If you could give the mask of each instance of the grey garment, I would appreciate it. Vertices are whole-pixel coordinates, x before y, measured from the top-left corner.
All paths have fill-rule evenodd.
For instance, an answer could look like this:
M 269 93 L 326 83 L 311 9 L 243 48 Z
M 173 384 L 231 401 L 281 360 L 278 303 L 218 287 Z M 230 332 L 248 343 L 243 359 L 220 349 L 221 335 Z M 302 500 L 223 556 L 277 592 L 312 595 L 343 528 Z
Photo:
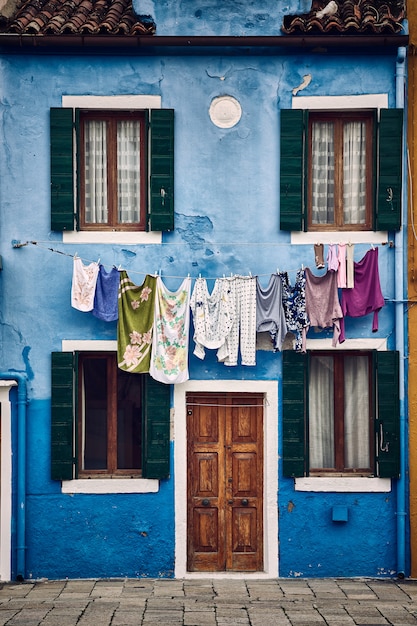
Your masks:
M 273 344 L 274 350 L 281 350 L 287 331 L 287 327 L 282 298 L 282 282 L 279 274 L 272 274 L 269 281 L 268 285 L 265 289 L 261 286 L 258 276 L 256 282 L 256 328 L 257 332 L 269 332 Z

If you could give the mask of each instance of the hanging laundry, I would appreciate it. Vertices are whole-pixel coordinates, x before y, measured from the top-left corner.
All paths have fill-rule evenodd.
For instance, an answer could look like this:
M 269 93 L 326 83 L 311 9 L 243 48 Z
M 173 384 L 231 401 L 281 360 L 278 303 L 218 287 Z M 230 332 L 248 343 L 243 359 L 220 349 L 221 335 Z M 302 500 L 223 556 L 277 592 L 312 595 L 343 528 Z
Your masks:
M 156 277 L 147 275 L 142 285 L 138 286 L 131 281 L 126 271 L 121 271 L 120 277 L 118 304 L 117 349 L 118 367 L 122 370 L 133 373 L 145 373 L 149 371 L 153 332 L 156 285 Z
M 338 297 L 337 282 L 337 274 L 331 271 L 320 277 L 314 275 L 309 268 L 306 268 L 306 308 L 311 326 L 322 328 L 333 328 L 333 336 L 332 345 L 335 347 L 339 339 L 341 328 L 340 326 L 343 315 Z M 306 336 L 308 328 L 306 328 L 302 330 Z
M 188 365 L 188 350 L 190 307 L 191 277 L 186 277 L 176 292 L 169 291 L 163 283 L 160 277 L 156 277 L 156 286 L 154 328 L 150 369 L 150 374 L 154 379 L 163 383 L 172 384 L 185 382 L 189 378 Z
M 269 332 L 273 346 L 275 351 L 281 350 L 287 331 L 287 327 L 282 298 L 282 294 L 283 290 L 281 278 L 278 274 L 272 274 L 269 281 L 268 286 L 264 289 L 260 283 L 259 278 L 256 279 L 256 328 L 257 332 Z
M 118 293 L 120 278 L 120 273 L 114 266 L 108 273 L 105 269 L 103 265 L 100 265 L 97 280 L 92 313 L 95 317 L 107 322 L 118 320 Z
M 315 262 L 316 266 L 318 269 L 322 269 L 325 267 L 324 258 L 324 247 L 322 243 L 317 243 L 319 244 L 314 244 L 314 248 Z
M 335 244 L 330 244 L 328 248 L 327 261 L 328 270 L 333 271 L 337 271 L 339 267 L 339 263 L 337 245 Z
M 346 257 L 346 266 L 347 276 L 346 287 L 352 289 L 354 286 L 354 244 L 348 242 L 347 246 Z
M 374 313 L 373 317 L 372 332 L 378 331 L 378 313 L 384 304 L 384 300 L 381 289 L 379 276 L 378 259 L 378 247 L 368 251 L 360 261 L 354 263 L 354 289 L 342 289 L 341 303 L 343 315 L 351 317 L 359 317 Z M 341 341 L 345 339 L 344 328 L 344 322 L 343 320 L 341 331 Z
M 217 279 L 214 284 L 213 290 L 211 294 L 209 292 L 206 279 L 200 277 L 196 279 L 190 302 L 191 311 L 193 315 L 194 329 L 194 334 L 193 338 L 195 343 L 194 355 L 201 359 L 205 359 L 205 348 L 212 349 L 219 349 L 224 343 L 227 336 L 231 331 L 236 319 L 235 299 L 232 295 L 229 279 Z
M 339 243 L 338 248 L 338 260 L 339 264 L 338 271 L 338 278 L 337 283 L 339 288 L 346 288 L 346 243 Z
M 73 260 L 73 270 L 71 294 L 71 303 L 72 307 L 81 311 L 85 312 L 92 311 L 94 304 L 94 299 L 99 268 L 99 264 L 97 262 L 93 262 L 88 265 L 84 265 L 82 261 L 79 257 L 75 256 Z
M 230 285 L 232 297 L 235 303 L 236 317 L 232 328 L 223 345 L 218 352 L 218 360 L 229 366 L 237 366 L 239 347 L 240 345 L 241 365 L 250 366 L 256 365 L 256 277 L 235 276 L 227 279 Z
M 306 350 L 304 329 L 309 325 L 309 321 L 306 309 L 306 303 L 305 288 L 306 282 L 304 269 L 297 270 L 295 283 L 293 287 L 290 284 L 287 272 L 279 272 L 283 288 L 283 304 L 285 317 L 287 326 L 287 330 L 293 334 L 295 338 L 294 349 L 298 352 L 305 352 Z

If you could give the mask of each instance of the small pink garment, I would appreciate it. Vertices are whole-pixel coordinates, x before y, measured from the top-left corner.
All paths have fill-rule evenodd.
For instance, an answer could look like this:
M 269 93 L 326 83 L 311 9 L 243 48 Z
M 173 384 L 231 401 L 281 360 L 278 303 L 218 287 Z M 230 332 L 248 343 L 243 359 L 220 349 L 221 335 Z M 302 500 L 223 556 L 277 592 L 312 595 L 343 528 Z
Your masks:
M 73 262 L 73 271 L 71 295 L 71 303 L 72 307 L 81 311 L 84 312 L 92 311 L 94 306 L 94 299 L 99 269 L 99 265 L 97 262 L 93 262 L 88 265 L 84 265 L 82 261 L 79 257 L 75 256 Z
M 328 248 L 327 260 L 328 270 L 333 271 L 337 271 L 339 267 L 339 262 L 337 248 L 336 244 L 330 244 Z
M 339 263 L 338 274 L 338 288 L 344 288 L 347 286 L 346 283 L 346 244 L 341 242 L 338 246 L 338 259 Z

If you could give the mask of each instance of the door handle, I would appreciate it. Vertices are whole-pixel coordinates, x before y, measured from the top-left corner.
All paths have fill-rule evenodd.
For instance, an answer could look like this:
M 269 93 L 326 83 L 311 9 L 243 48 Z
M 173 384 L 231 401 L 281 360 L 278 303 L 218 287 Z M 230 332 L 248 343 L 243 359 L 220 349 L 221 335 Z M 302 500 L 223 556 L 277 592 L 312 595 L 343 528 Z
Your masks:
M 206 507 L 207 505 L 208 507 L 210 503 L 208 499 L 203 499 L 202 501 L 202 505 Z
M 242 499 L 241 503 L 243 507 L 244 506 L 248 506 L 249 502 L 248 499 Z

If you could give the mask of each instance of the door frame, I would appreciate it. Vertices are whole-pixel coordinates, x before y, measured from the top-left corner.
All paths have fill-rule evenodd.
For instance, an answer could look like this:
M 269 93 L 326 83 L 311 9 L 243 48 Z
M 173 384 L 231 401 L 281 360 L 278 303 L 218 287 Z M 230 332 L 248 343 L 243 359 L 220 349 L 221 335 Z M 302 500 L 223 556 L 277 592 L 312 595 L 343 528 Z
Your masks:
M 278 482 L 278 381 L 208 380 L 191 380 L 174 386 L 174 439 L 175 511 L 175 578 L 182 578 L 276 578 L 278 574 L 278 508 L 277 504 Z M 187 392 L 240 393 L 260 393 L 264 395 L 264 488 L 263 495 L 264 571 L 251 573 L 243 572 L 187 572 L 187 469 L 186 396 Z
M 12 436 L 11 432 L 12 414 L 11 402 L 9 397 L 11 388 L 17 385 L 16 381 L 8 380 L 0 380 L 1 430 L 0 474 L 0 580 L 3 582 L 11 580 L 11 541 L 12 519 Z

